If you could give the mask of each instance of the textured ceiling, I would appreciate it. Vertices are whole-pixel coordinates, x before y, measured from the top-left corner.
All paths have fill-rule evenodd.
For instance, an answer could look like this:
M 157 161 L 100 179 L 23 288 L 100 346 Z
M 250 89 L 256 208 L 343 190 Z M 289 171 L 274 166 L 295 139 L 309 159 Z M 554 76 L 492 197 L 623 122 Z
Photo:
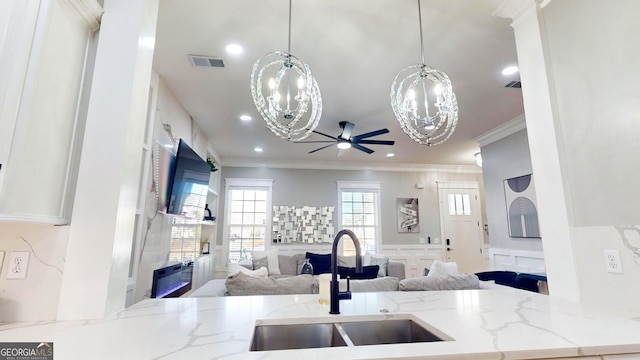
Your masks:
M 322 93 L 323 111 L 317 131 L 339 135 L 338 121 L 349 121 L 356 124 L 354 135 L 387 127 L 390 133 L 373 139 L 396 140 L 395 146 L 372 146 L 374 153 L 369 155 L 351 148 L 338 158 L 334 147 L 308 155 L 317 144 L 295 144 L 279 138 L 267 130 L 251 99 L 249 84 L 251 69 L 255 61 L 268 52 L 287 49 L 288 0 L 161 0 L 154 59 L 154 68 L 209 138 L 224 162 L 291 162 L 385 166 L 439 164 L 474 165 L 473 154 L 479 150 L 474 138 L 523 113 L 521 90 L 503 86 L 515 77 L 504 77 L 500 72 L 505 66 L 517 64 L 513 32 L 507 20 L 490 16 L 502 0 L 422 0 L 422 9 L 426 64 L 446 72 L 452 81 L 459 105 L 459 125 L 453 136 L 443 145 L 428 147 L 413 142 L 401 129 L 392 112 L 389 95 L 391 83 L 397 72 L 409 65 L 420 62 L 420 43 L 416 0 L 293 0 L 291 53 L 309 65 Z M 200 68 L 191 65 L 187 54 L 207 55 L 224 59 L 225 68 Z M 226 54 L 224 48 L 229 43 L 239 43 L 245 48 L 241 55 Z M 245 123 L 239 120 L 240 114 L 250 114 L 254 120 Z M 325 140 L 320 135 L 312 135 L 306 140 Z M 264 153 L 253 152 L 255 146 L 263 147 Z M 385 157 L 388 152 L 396 153 L 394 158 Z

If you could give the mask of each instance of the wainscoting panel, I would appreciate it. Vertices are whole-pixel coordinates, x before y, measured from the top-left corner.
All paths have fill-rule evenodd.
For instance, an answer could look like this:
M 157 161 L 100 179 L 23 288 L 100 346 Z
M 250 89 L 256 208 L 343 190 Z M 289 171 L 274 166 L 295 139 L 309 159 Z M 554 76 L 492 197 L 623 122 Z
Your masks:
M 546 272 L 543 252 L 535 251 L 528 251 L 507 249 L 495 248 L 490 248 L 489 252 L 492 270 L 503 270 L 519 272 L 534 273 L 544 273 Z
M 430 268 L 433 261 L 437 260 L 444 261 L 444 252 L 441 247 L 433 247 L 422 245 L 383 245 L 380 253 L 389 256 L 391 260 L 401 262 L 405 264 L 405 274 L 406 278 L 422 276 L 425 267 Z

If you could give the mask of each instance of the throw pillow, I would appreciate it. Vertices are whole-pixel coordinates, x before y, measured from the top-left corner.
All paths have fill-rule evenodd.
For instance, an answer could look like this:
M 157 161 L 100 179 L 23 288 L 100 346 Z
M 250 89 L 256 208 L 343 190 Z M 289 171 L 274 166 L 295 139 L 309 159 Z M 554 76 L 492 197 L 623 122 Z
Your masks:
M 297 254 L 292 256 L 290 255 L 278 255 L 279 267 L 281 275 L 292 275 L 294 276 L 299 274 L 298 269 L 298 258 Z
M 348 256 L 338 255 L 338 266 L 349 267 L 355 267 L 356 265 L 356 257 L 354 256 Z M 364 265 L 364 261 L 362 264 Z
M 258 269 L 262 267 L 264 267 L 268 269 L 268 259 L 267 257 L 263 257 L 261 258 L 254 258 L 252 259 L 252 263 L 253 269 Z
M 389 261 L 389 257 L 382 255 L 377 255 L 367 252 L 365 256 L 363 265 L 367 266 L 372 265 L 378 265 L 379 269 L 378 276 L 382 277 L 386 276 L 387 265 Z
M 439 276 L 455 275 L 459 274 L 456 262 L 450 262 L 446 263 L 436 260 L 435 260 L 432 265 L 427 275 L 428 277 Z
M 313 265 L 314 275 L 318 275 L 324 273 L 331 273 L 331 254 L 318 254 L 307 252 L 305 256 L 310 259 L 310 263 Z
M 378 277 L 379 267 L 377 264 L 372 266 L 363 266 L 363 273 L 356 273 L 355 267 L 346 267 L 338 266 L 337 271 L 341 279 L 346 279 L 348 276 L 352 279 L 373 279 Z
M 392 291 L 397 291 L 399 287 L 399 279 L 394 277 L 382 277 L 366 280 L 354 280 L 350 282 L 351 292 L 369 292 Z
M 315 281 L 311 275 L 302 275 L 279 278 L 266 277 L 264 278 L 251 277 L 243 273 L 240 273 L 228 278 L 225 283 L 228 294 L 233 296 L 238 295 L 268 295 L 291 294 L 312 294 Z
M 229 277 L 237 274 L 238 273 L 243 273 L 250 276 L 255 277 L 268 277 L 268 272 L 266 267 L 262 267 L 255 270 L 249 270 L 242 266 L 236 263 L 228 263 L 228 269 L 227 276 Z
M 447 290 L 455 290 L 478 289 L 480 288 L 479 279 L 475 274 L 465 273 L 461 274 L 442 276 L 427 276 L 405 279 L 399 282 L 399 289 L 402 291 L 424 291 Z
M 423 276 L 427 276 L 429 274 L 430 270 L 430 269 L 425 267 L 423 271 Z
M 252 251 L 252 258 L 260 259 L 261 258 L 266 257 L 268 261 L 268 268 L 269 274 L 279 275 L 280 273 L 278 258 L 278 249 L 266 251 Z

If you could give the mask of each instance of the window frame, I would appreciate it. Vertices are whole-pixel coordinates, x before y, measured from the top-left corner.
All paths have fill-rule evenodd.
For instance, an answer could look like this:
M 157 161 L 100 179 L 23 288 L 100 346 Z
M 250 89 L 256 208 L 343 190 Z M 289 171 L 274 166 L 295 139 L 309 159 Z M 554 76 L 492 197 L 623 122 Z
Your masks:
M 375 229 L 374 254 L 379 252 L 381 248 L 381 206 L 380 202 L 381 196 L 381 189 L 380 182 L 364 181 L 337 181 L 337 207 L 336 205 L 338 220 L 337 224 L 341 230 L 343 227 L 342 196 L 343 191 L 355 191 L 372 192 L 374 195 Z M 343 255 L 343 245 L 341 242 L 339 249 L 339 254 Z
M 225 264 L 229 264 L 229 253 L 230 249 L 229 236 L 229 223 L 231 219 L 231 190 L 266 190 L 267 194 L 266 199 L 265 241 L 265 250 L 269 250 L 271 242 L 269 239 L 272 232 L 272 201 L 273 179 L 256 179 L 234 178 L 225 178 L 225 203 L 224 214 L 225 214 L 222 234 L 224 254 L 226 260 Z

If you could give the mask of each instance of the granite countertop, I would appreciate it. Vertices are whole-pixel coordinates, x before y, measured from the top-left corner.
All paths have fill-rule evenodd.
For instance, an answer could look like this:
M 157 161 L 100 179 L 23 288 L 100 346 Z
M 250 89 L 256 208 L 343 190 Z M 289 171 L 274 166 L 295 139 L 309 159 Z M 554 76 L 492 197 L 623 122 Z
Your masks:
M 521 359 L 580 356 L 603 354 L 640 353 L 640 315 L 627 314 L 591 309 L 581 304 L 515 289 L 493 290 L 366 293 L 353 293 L 353 300 L 341 301 L 341 315 L 328 315 L 328 306 L 318 304 L 318 295 L 293 295 L 199 298 L 155 299 L 145 300 L 113 316 L 100 320 L 44 322 L 7 324 L 0 326 L 0 341 L 54 342 L 55 359 L 281 359 L 285 358 L 318 359 L 432 358 Z M 270 323 L 293 323 L 358 317 L 381 316 L 409 313 L 455 339 L 440 342 L 255 352 L 248 352 L 255 321 L 263 319 Z M 380 313 L 385 308 L 389 313 Z

